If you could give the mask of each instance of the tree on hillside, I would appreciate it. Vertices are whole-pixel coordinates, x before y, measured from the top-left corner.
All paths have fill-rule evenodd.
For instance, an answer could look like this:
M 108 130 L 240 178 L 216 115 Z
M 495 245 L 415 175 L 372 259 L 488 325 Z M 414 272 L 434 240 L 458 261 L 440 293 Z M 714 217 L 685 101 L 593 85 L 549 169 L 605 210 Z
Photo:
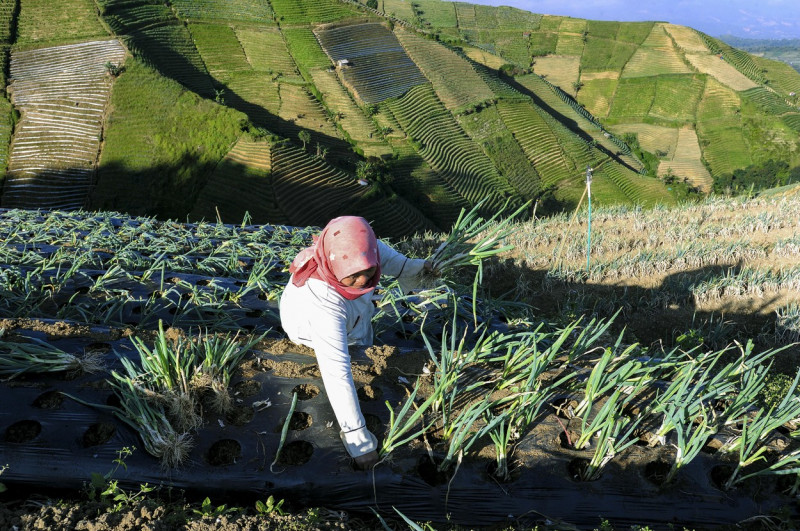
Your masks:
M 303 146 L 303 147 L 304 152 L 306 148 L 306 144 L 311 141 L 310 133 L 306 130 L 301 130 L 298 134 L 298 139 L 302 142 Z

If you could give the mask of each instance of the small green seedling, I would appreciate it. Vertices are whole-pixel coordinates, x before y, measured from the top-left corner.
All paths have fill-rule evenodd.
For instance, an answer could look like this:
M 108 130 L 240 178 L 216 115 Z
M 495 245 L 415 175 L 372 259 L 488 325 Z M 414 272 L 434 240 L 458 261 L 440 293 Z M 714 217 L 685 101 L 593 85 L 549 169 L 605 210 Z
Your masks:
M 238 512 L 239 508 L 233 507 L 228 508 L 225 503 L 215 507 L 208 496 L 203 501 L 199 510 L 197 509 L 193 509 L 194 513 L 202 516 L 215 518 L 224 515 Z
M 258 500 L 255 505 L 256 510 L 259 514 L 266 515 L 278 514 L 282 516 L 287 513 L 281 508 L 285 500 L 282 499 L 276 502 L 274 496 L 270 495 L 265 502 Z

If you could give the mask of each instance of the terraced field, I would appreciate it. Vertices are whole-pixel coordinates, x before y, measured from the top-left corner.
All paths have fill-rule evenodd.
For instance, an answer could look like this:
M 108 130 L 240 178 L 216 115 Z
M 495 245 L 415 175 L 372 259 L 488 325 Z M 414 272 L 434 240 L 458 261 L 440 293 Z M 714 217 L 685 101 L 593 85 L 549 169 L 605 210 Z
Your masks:
M 322 96 L 326 106 L 334 114 L 336 123 L 343 129 L 346 134 L 363 152 L 366 157 L 374 156 L 379 157 L 391 155 L 393 151 L 379 133 L 376 126 L 355 103 L 351 96 L 341 84 L 336 74 L 328 69 L 315 68 L 309 71 L 315 86 Z
M 109 34 L 102 24 L 98 17 L 96 4 L 91 0 L 27 0 L 20 5 L 17 27 L 17 44 L 31 46 L 40 46 L 83 41 L 83 40 L 108 38 Z
M 666 160 L 661 162 L 658 169 L 659 176 L 664 176 L 670 172 L 678 178 L 686 178 L 693 185 L 705 191 L 710 190 L 712 182 L 711 176 L 701 160 L 702 155 L 696 132 L 691 127 L 683 127 L 679 131 L 675 153 L 671 160 Z
M 247 60 L 253 70 L 273 74 L 280 74 L 285 77 L 299 77 L 299 73 L 292 57 L 288 50 L 280 30 L 276 28 L 266 27 L 259 28 L 236 28 L 235 33 L 244 51 Z
M 655 24 L 652 29 L 650 34 L 632 56 L 622 72 L 622 78 L 659 75 L 660 74 L 678 74 L 691 73 L 690 69 L 685 65 L 681 56 L 675 48 L 671 39 L 665 30 L 664 24 Z
M 580 73 L 580 57 L 575 55 L 551 55 L 537 58 L 534 67 L 534 72 L 538 75 L 544 77 L 551 83 L 562 88 L 566 92 L 574 95 L 574 90 L 573 85 L 578 82 Z
M 288 223 L 288 218 L 278 204 L 273 187 L 271 169 L 272 145 L 265 140 L 257 141 L 242 137 L 217 166 L 199 196 L 191 215 L 193 219 L 215 220 L 219 218 L 225 222 L 240 223 L 248 213 L 254 223 Z
M 107 40 L 16 52 L 12 54 L 10 70 L 12 102 L 21 114 L 11 147 L 2 200 L 2 207 L 77 209 L 85 205 L 93 180 L 113 78 L 106 70 L 105 63 L 122 64 L 127 52 L 117 40 Z
M 485 102 L 494 98 L 494 93 L 465 58 L 436 42 L 418 35 L 414 32 L 397 28 L 396 35 L 408 55 L 417 65 L 425 76 L 432 84 L 439 98 L 448 110 L 455 112 L 466 109 Z
M 193 23 L 188 26 L 195 45 L 208 71 L 216 80 L 224 82 L 228 80 L 233 73 L 251 70 L 251 66 L 234 30 L 230 26 L 222 24 L 211 24 Z
M 294 24 L 327 23 L 350 17 L 362 15 L 363 14 L 341 2 L 321 2 L 317 0 L 271 0 L 270 3 L 273 10 L 280 23 L 289 25 Z
M 194 19 L 230 20 L 244 22 L 252 22 L 261 24 L 271 22 L 273 13 L 268 2 L 256 0 L 172 0 L 171 3 L 181 18 Z
M 403 95 L 412 87 L 427 82 L 426 78 L 408 55 L 394 34 L 383 25 L 376 23 L 343 26 L 327 29 L 317 29 L 315 33 L 321 45 L 332 62 L 337 65 L 339 61 L 347 60 L 349 64 L 337 67 L 345 85 L 353 91 L 356 98 L 368 104 L 377 103 L 389 98 Z
M 489 159 L 469 138 L 437 98 L 430 85 L 422 85 L 411 90 L 404 96 L 389 105 L 391 111 L 406 133 L 416 142 L 420 144 L 419 153 L 438 174 L 449 183 L 452 188 L 473 204 L 485 197 L 490 197 L 486 204 L 487 211 L 496 211 L 502 207 L 506 197 L 513 197 L 514 189 L 502 179 Z
M 657 80 L 652 76 L 621 79 L 617 86 L 608 117 L 614 120 L 639 122 L 643 118 L 649 115 L 655 95 Z
M 717 175 L 731 172 L 735 169 L 745 167 L 752 163 L 749 143 L 744 139 L 741 115 L 734 112 L 741 107 L 741 100 L 738 94 L 726 86 L 710 78 L 707 84 L 705 92 L 698 108 L 698 136 L 703 146 L 703 159 L 708 163 L 713 174 Z M 720 113 L 720 109 L 728 109 L 727 114 Z
M 651 117 L 667 121 L 689 122 L 694 119 L 697 111 L 697 106 L 703 94 L 705 86 L 705 79 L 695 75 L 672 75 L 668 76 L 658 76 L 655 94 L 649 113 Z
M 613 126 L 612 129 L 617 135 L 621 136 L 627 133 L 632 133 L 637 135 L 637 139 L 641 147 L 645 150 L 653 154 L 662 153 L 662 157 L 671 159 L 674 155 L 678 140 L 678 129 L 670 127 L 655 125 L 644 123 L 626 123 Z
M 736 68 L 717 55 L 706 53 L 687 53 L 686 56 L 694 68 L 700 72 L 709 75 L 721 83 L 737 91 L 744 91 L 758 86 L 756 83 L 737 70 Z

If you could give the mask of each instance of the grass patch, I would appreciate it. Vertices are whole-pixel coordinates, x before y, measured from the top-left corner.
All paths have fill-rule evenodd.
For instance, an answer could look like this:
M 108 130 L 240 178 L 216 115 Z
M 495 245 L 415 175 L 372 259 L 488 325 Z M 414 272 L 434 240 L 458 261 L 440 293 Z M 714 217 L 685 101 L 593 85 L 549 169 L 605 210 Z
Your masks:
M 117 80 L 113 89 L 111 101 L 114 111 L 108 119 L 104 145 L 98 170 L 98 181 L 90 200 L 90 209 L 124 209 L 128 212 L 174 218 L 182 217 L 191 210 L 200 187 L 240 134 L 245 115 L 197 96 L 137 60 L 126 62 L 126 70 Z M 137 193 L 132 198 L 131 183 L 136 183 Z

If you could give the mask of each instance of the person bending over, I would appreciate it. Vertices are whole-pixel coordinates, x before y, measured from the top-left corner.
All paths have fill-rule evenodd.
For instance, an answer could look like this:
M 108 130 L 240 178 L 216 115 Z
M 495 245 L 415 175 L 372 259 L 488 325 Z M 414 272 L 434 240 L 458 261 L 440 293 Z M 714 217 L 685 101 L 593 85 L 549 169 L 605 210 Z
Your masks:
M 280 299 L 280 315 L 282 326 L 291 341 L 314 348 L 325 389 L 341 430 L 340 436 L 348 453 L 362 469 L 373 465 L 378 461 L 376 437 L 367 430 L 358 401 L 352 375 L 348 345 L 372 345 L 373 335 L 371 321 L 375 311 L 371 296 L 382 274 L 397 277 L 404 290 L 412 286 L 422 271 L 431 269 L 430 263 L 423 259 L 409 259 L 378 240 L 369 224 L 363 217 L 343 216 L 331 220 L 315 239 L 312 245 L 298 253 L 290 267 L 291 277 Z

